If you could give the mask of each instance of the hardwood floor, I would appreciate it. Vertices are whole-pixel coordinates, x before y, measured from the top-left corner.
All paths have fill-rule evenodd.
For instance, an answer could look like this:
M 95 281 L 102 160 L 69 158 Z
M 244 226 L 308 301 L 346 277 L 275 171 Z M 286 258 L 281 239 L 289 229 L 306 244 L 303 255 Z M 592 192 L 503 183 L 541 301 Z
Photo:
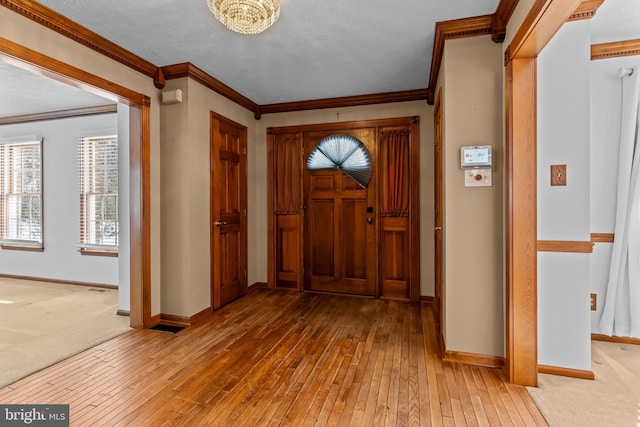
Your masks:
M 500 372 L 492 369 L 442 362 L 438 355 L 433 313 L 430 305 L 363 298 L 257 289 L 241 299 L 207 316 L 199 323 L 176 334 L 145 330 L 134 330 L 0 390 L 0 403 L 70 403 L 71 425 L 196 426 L 433 426 L 547 426 L 546 422 L 523 387 L 503 383 Z

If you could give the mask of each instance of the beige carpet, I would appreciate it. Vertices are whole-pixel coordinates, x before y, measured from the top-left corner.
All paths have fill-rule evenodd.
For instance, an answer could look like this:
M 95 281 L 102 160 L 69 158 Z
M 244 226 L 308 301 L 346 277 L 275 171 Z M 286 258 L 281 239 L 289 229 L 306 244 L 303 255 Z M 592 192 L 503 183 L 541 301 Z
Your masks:
M 117 316 L 117 290 L 105 289 L 73 285 L 0 278 L 0 387 L 7 385 L 19 379 L 123 333 L 129 330 L 129 317 Z
M 539 374 L 539 388 L 528 388 L 529 393 L 545 417 L 551 427 L 569 427 L 573 426 L 592 427 L 614 426 L 619 427 L 640 427 L 640 345 L 625 344 L 597 341 L 592 341 L 592 369 L 596 377 L 594 381 L 576 379 L 551 375 Z

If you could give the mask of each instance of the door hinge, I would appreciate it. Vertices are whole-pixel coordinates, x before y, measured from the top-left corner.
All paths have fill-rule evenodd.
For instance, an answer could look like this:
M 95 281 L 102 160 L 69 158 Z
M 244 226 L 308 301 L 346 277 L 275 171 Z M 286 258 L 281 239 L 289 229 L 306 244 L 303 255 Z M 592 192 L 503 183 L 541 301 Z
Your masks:
M 246 155 L 247 153 L 247 148 L 245 147 L 243 147 L 243 154 Z
M 247 210 L 248 209 L 244 208 L 244 215 L 246 218 L 247 214 Z
M 246 268 L 244 271 L 244 275 L 246 279 L 248 274 Z

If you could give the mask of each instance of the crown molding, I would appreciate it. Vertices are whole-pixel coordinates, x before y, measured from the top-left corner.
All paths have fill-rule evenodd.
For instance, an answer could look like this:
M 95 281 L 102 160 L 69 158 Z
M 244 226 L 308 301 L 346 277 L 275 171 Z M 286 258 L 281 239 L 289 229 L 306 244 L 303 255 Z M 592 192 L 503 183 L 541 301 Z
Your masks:
M 429 94 L 427 101 L 431 106 L 434 101 L 434 95 L 433 91 L 437 84 L 444 48 L 445 41 L 451 39 L 471 37 L 492 34 L 494 15 L 485 15 L 474 17 L 438 22 L 436 24 L 429 83 Z
M 345 107 L 422 100 L 427 100 L 428 89 L 422 89 L 394 92 L 311 100 L 294 102 L 259 105 L 243 95 L 208 74 L 191 63 L 182 63 L 167 66 L 160 68 L 166 80 L 188 77 L 197 81 L 212 90 L 253 112 L 255 118 L 259 120 L 262 114 L 268 114 L 309 110 Z
M 518 0 L 500 0 L 500 1 L 492 18 L 492 28 L 491 32 L 493 41 L 497 43 L 501 43 L 504 41 L 506 34 L 506 27 L 518 3 Z
M 113 113 L 117 112 L 117 104 L 110 104 L 106 105 L 62 110 L 48 112 L 31 114 L 5 117 L 0 118 L 0 125 L 23 123 L 39 121 L 59 119 L 95 115 Z
M 597 10 L 602 4 L 605 0 L 584 0 L 576 9 L 567 21 L 573 21 L 578 20 L 591 19 L 595 15 Z
M 353 96 L 339 97 L 286 103 L 268 104 L 259 106 L 260 113 L 265 114 L 300 111 L 318 109 L 337 108 L 377 104 L 422 100 L 426 100 L 428 93 L 427 89 L 412 90 Z
M 606 43 L 591 45 L 591 60 L 596 60 L 607 59 L 616 57 L 631 56 L 636 56 L 640 55 L 640 39 L 636 39 L 632 40 L 629 40 Z
M 429 88 L 405 91 L 313 100 L 287 103 L 260 105 L 190 63 L 185 63 L 159 67 L 147 61 L 71 20 L 63 15 L 33 0 L 0 0 L 0 5 L 7 8 L 95 51 L 152 78 L 156 88 L 163 89 L 166 80 L 189 76 L 209 88 L 253 112 L 256 119 L 260 119 L 261 114 L 364 105 L 409 101 L 426 99 L 428 103 L 433 104 L 433 89 L 437 81 L 445 40 L 449 39 L 491 34 L 493 30 L 494 15 L 488 15 L 441 22 L 437 23 Z M 502 0 L 498 6 L 501 18 L 506 24 L 518 0 Z
M 101 36 L 95 33 L 55 11 L 35 1 L 29 0 L 0 0 L 0 5 L 5 7 L 52 30 L 120 63 L 148 76 L 154 78 L 154 84 L 159 88 L 160 81 L 156 79 L 158 67 Z
M 164 76 L 164 79 L 168 80 L 186 77 L 192 78 L 206 87 L 253 112 L 256 119 L 259 119 L 260 113 L 259 106 L 251 100 L 207 73 L 189 62 L 175 64 L 161 67 L 161 71 Z

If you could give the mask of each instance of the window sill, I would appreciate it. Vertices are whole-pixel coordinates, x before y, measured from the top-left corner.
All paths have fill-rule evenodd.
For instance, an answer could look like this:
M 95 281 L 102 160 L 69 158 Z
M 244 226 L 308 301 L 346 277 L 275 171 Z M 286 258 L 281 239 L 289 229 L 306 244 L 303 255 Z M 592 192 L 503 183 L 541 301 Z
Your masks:
M 117 257 L 118 257 L 118 251 L 116 250 L 97 249 L 91 248 L 80 248 L 79 251 L 81 255 L 94 256 Z
M 0 244 L 0 248 L 4 250 L 13 250 L 24 251 L 39 252 L 43 252 L 45 247 L 41 246 L 26 245 L 16 244 Z

